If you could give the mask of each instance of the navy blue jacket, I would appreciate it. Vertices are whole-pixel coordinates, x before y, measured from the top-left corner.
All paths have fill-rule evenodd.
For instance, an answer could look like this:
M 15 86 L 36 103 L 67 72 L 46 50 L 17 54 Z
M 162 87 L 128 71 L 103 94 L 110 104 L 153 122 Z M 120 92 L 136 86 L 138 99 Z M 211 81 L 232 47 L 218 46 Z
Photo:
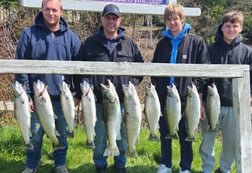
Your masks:
M 252 75 L 252 49 L 248 46 L 243 43 L 243 39 L 241 34 L 236 37 L 234 41 L 230 44 L 226 43 L 223 38 L 223 34 L 221 30 L 221 25 L 219 25 L 218 29 L 215 36 L 215 41 L 213 44 L 209 45 L 209 52 L 212 65 L 213 64 L 245 64 L 250 65 L 250 87 L 251 89 Z M 232 92 L 232 79 L 230 78 L 215 78 L 217 79 L 213 79 L 217 87 L 220 97 L 222 106 L 231 106 L 233 105 Z
M 60 21 L 60 29 L 55 32 L 51 32 L 47 26 L 44 23 L 42 12 L 41 12 L 36 16 L 34 25 L 25 29 L 22 33 L 17 46 L 16 53 L 16 59 L 39 60 L 54 60 L 71 61 L 78 53 L 79 48 L 81 43 L 77 35 L 73 31 L 69 29 L 67 23 L 61 16 Z M 33 94 L 32 86 L 34 81 L 39 80 L 43 81 L 48 86 L 48 90 L 49 94 L 53 96 L 58 96 L 60 93 L 59 86 L 64 78 L 68 83 L 70 80 L 70 76 L 64 76 L 60 74 L 16 74 L 15 76 L 18 81 L 25 85 L 26 90 L 28 94 Z
M 122 27 L 118 29 L 118 37 L 114 40 L 109 40 L 105 38 L 103 31 L 103 27 L 100 27 L 98 33 L 93 36 L 88 37 L 81 45 L 78 58 L 79 61 L 102 61 L 125 62 L 143 62 L 143 60 L 139 49 L 137 45 L 133 40 L 126 36 L 125 31 Z M 120 76 L 84 75 L 79 76 L 74 76 L 76 77 L 74 81 L 76 93 L 75 97 L 80 99 L 81 97 L 80 83 L 84 80 L 88 80 L 87 81 L 94 86 L 94 93 L 97 99 L 97 103 L 102 103 L 102 92 L 100 83 L 107 84 L 107 79 L 110 79 L 113 84 L 114 84 L 118 94 L 121 103 L 123 100 L 123 95 L 122 84 L 128 84 L 130 80 L 133 84 L 137 85 L 141 80 L 143 76 Z

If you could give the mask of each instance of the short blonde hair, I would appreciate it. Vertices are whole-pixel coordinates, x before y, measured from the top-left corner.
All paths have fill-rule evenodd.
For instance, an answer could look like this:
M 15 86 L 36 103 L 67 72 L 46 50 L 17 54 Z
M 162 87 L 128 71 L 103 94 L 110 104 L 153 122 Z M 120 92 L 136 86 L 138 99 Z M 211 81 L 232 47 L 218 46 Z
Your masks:
M 42 3 L 41 8 L 43 8 L 43 3 L 46 1 L 55 1 L 53 0 L 42 0 Z M 60 9 L 63 10 L 62 4 L 61 0 L 57 0 L 60 2 Z
M 182 21 L 185 21 L 185 16 L 183 8 L 180 4 L 176 4 L 174 3 L 172 4 L 168 4 L 165 9 L 164 14 L 164 20 L 165 22 L 168 18 L 173 17 L 171 18 L 175 17 L 179 17 Z
M 223 24 L 228 22 L 233 23 L 237 23 L 241 24 L 242 27 L 244 21 L 244 17 L 242 13 L 238 11 L 231 11 L 226 13 L 225 13 L 222 19 L 221 23 Z

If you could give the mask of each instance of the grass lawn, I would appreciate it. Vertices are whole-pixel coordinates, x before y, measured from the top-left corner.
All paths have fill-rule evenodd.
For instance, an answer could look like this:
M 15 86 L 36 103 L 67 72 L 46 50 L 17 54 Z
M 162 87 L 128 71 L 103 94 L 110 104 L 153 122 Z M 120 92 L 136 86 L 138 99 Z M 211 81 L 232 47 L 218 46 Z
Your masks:
M 20 134 L 19 130 L 16 125 L 7 125 L 0 128 L 0 173 L 20 173 L 24 169 L 25 165 L 25 159 L 23 145 L 23 141 Z M 127 166 L 127 173 L 154 173 L 156 172 L 160 154 L 160 142 L 151 142 L 147 140 L 149 135 L 149 131 L 146 127 L 142 127 L 139 142 L 137 146 L 138 159 L 128 158 L 126 168 Z M 86 138 L 83 126 L 78 126 L 75 130 L 75 139 L 69 139 L 69 148 L 67 158 L 67 166 L 70 173 L 95 173 L 94 164 L 92 158 L 92 150 L 84 148 Z M 49 139 L 44 135 L 44 143 L 42 151 L 42 157 L 41 159 L 39 173 L 49 173 L 53 172 L 53 167 L 52 152 L 51 143 Z M 201 173 L 201 159 L 199 155 L 198 150 L 200 143 L 200 134 L 197 134 L 196 142 L 193 143 L 194 153 L 194 160 L 192 166 L 192 173 Z M 174 140 L 173 143 L 173 172 L 178 172 L 179 168 L 180 152 L 179 145 L 178 141 Z M 217 163 L 216 167 L 218 167 L 218 162 L 219 154 L 221 143 L 221 139 L 217 139 L 215 149 Z M 109 156 L 108 160 L 109 164 L 109 172 L 113 173 L 113 158 Z M 234 170 L 232 173 L 236 172 Z

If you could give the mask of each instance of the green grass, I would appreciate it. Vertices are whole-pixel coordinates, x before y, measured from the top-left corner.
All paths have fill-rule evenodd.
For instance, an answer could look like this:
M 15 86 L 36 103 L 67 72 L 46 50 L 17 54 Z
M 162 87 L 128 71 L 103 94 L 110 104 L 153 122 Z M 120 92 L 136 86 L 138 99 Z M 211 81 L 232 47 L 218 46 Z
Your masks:
M 9 125 L 0 127 L 0 173 L 20 173 L 24 169 L 25 165 L 25 159 L 23 145 L 23 141 L 17 126 L 13 125 Z M 159 159 L 160 155 L 160 142 L 152 142 L 148 141 L 149 131 L 147 128 L 142 128 L 138 144 L 137 145 L 138 159 L 128 158 L 127 161 L 127 173 L 152 173 L 156 172 Z M 67 158 L 67 166 L 70 173 L 82 173 L 86 172 L 93 173 L 95 172 L 94 165 L 92 158 L 92 150 L 84 148 L 86 138 L 85 137 L 84 127 L 80 126 L 75 129 L 75 139 L 69 139 L 69 148 Z M 52 152 L 51 143 L 49 139 L 45 135 L 42 151 L 42 157 L 40 163 L 40 173 L 48 173 L 53 172 L 53 167 Z M 201 159 L 199 155 L 198 150 L 201 138 L 200 139 L 200 134 L 197 134 L 196 142 L 193 143 L 194 155 L 194 160 L 192 166 L 192 173 L 201 173 Z M 173 144 L 173 171 L 176 172 L 179 170 L 180 151 L 178 141 L 174 139 Z M 216 162 L 216 167 L 218 167 L 219 157 L 219 153 L 221 146 L 221 140 L 217 139 L 215 144 Z M 113 173 L 113 158 L 109 156 L 108 161 L 109 165 L 109 172 Z

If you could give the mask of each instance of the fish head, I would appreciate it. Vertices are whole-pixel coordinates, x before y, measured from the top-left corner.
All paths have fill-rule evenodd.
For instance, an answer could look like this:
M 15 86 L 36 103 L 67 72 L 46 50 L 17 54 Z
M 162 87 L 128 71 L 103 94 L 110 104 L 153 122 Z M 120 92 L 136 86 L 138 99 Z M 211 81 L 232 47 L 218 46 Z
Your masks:
M 131 94 L 132 95 L 136 94 L 136 89 L 133 83 L 129 81 L 129 91 Z
M 191 87 L 190 85 L 186 88 L 188 88 L 188 96 L 191 97 L 198 97 L 198 91 L 196 86 L 192 83 Z
M 108 101 L 111 103 L 116 102 L 118 101 L 116 92 L 113 87 L 112 87 L 109 85 L 107 85 L 101 84 L 102 91 L 103 95 L 103 99 L 107 100 Z
M 167 85 L 167 96 L 172 97 L 174 97 L 175 93 L 176 87 L 173 83 L 172 85 Z
M 151 82 L 150 84 L 146 85 L 146 93 L 147 97 L 148 95 L 152 95 L 155 89 L 155 84 L 154 86 Z
M 127 84 L 122 84 L 122 89 L 125 97 L 129 97 L 130 93 L 129 95 L 129 85 Z
M 129 84 L 123 84 L 122 86 L 124 94 L 124 96 L 129 97 L 127 98 L 131 97 L 134 97 L 137 93 L 135 87 L 132 82 L 129 81 Z
M 218 91 L 216 86 L 213 82 L 211 85 L 208 85 L 207 94 L 210 96 L 214 95 L 218 95 Z
M 59 84 L 59 87 L 61 94 L 66 95 L 67 95 L 67 90 L 70 88 L 68 84 L 64 81 L 61 81 L 63 82 Z
M 21 96 L 24 91 L 24 89 L 22 85 L 17 81 L 16 80 L 13 84 L 12 82 L 12 88 L 14 96 L 17 97 Z
M 90 84 L 86 81 L 84 80 L 81 84 L 80 82 L 80 87 L 83 95 L 86 96 L 87 96 L 92 88 L 91 88 Z
M 38 80 L 36 81 L 38 82 L 33 82 L 33 85 L 34 95 L 38 97 L 44 96 L 43 95 L 47 89 L 47 87 L 42 81 Z

